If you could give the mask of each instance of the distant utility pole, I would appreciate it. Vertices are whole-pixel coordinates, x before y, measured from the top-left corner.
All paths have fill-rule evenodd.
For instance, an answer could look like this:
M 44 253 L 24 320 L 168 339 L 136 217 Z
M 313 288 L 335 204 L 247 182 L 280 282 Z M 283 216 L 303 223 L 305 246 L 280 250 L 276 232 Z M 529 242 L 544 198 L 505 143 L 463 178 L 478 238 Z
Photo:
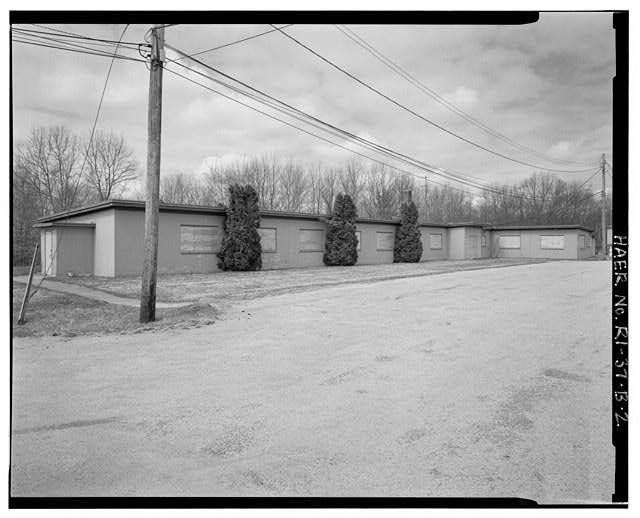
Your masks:
M 601 203 L 601 224 L 602 228 L 601 232 L 602 238 L 602 252 L 603 260 L 605 260 L 607 256 L 607 241 L 606 214 L 606 205 L 605 182 L 605 167 L 606 161 L 605 156 L 603 153 L 601 156 L 601 172 L 602 180 Z
M 148 143 L 146 189 L 145 220 L 145 240 L 141 295 L 139 319 L 141 323 L 155 321 L 158 240 L 159 201 L 161 139 L 162 85 L 162 76 L 164 56 L 164 30 L 163 26 L 156 24 L 151 31 L 151 41 L 152 47 L 151 54 L 148 111 Z
M 425 174 L 424 176 L 424 220 L 426 223 L 427 217 L 427 209 L 428 189 L 427 177 Z

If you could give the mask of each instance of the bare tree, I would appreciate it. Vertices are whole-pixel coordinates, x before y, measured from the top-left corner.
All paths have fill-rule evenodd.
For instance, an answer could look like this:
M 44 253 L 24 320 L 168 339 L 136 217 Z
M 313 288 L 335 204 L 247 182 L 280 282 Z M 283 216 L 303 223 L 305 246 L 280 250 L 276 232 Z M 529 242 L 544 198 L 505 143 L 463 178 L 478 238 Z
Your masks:
M 181 172 L 166 176 L 161 179 L 160 192 L 160 200 L 165 203 L 186 204 L 199 204 L 201 200 L 201 183 L 199 179 L 191 174 Z
M 340 171 L 338 176 L 342 190 L 344 193 L 349 195 L 358 209 L 361 205 L 361 200 L 363 191 L 365 186 L 364 169 L 362 163 L 355 159 L 350 159 Z
M 123 137 L 116 135 L 112 132 L 106 132 L 101 130 L 94 133 L 93 137 L 90 142 L 88 136 L 83 145 L 86 155 L 86 163 L 85 168 L 87 184 L 91 187 L 94 196 L 101 201 L 121 194 L 128 184 L 137 178 L 138 164 L 134 156 L 133 150 L 126 143 Z
M 281 201 L 280 205 L 283 210 L 297 212 L 302 211 L 306 197 L 308 188 L 308 180 L 302 167 L 290 160 L 281 168 L 280 175 L 280 185 Z
M 335 197 L 338 192 L 339 182 L 337 169 L 331 168 L 325 172 L 321 179 L 320 190 L 320 195 L 322 199 L 323 207 L 323 213 L 327 214 L 331 214 Z
M 306 211 L 313 213 L 323 213 L 322 185 L 324 171 L 322 166 L 320 163 L 316 163 L 308 170 L 308 193 L 306 207 Z
M 366 171 L 365 186 L 362 197 L 361 208 L 362 213 L 371 218 L 377 218 L 390 219 L 395 216 L 398 210 L 398 191 L 396 187 L 396 175 L 390 172 L 386 166 L 375 163 L 371 163 Z
M 86 192 L 80 172 L 79 160 L 81 156 L 81 148 L 78 138 L 62 126 L 34 128 L 25 141 L 19 143 L 16 147 L 14 174 L 23 175 L 23 179 L 37 195 L 43 214 L 50 212 L 59 212 L 81 204 L 85 201 Z

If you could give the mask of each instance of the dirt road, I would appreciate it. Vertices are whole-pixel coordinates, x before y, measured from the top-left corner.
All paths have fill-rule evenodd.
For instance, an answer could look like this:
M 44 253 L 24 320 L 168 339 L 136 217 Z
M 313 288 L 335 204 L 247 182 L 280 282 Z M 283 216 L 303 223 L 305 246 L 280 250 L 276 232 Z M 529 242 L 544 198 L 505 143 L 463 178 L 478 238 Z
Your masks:
M 610 438 L 609 262 L 555 262 L 326 288 L 312 292 L 283 294 L 235 304 L 221 321 L 205 328 L 138 335 L 73 338 L 20 338 L 14 340 L 11 492 L 13 496 L 516 496 L 548 503 L 609 502 L 613 488 L 613 451 Z

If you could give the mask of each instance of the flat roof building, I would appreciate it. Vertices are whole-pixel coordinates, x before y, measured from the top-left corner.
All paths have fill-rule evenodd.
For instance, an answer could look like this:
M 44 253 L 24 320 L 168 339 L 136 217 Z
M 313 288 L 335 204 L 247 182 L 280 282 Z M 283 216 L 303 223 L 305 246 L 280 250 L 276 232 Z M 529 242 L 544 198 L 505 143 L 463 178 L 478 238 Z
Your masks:
M 127 200 L 110 200 L 100 203 L 40 218 L 35 226 L 40 228 L 42 273 L 47 275 L 90 274 L 101 276 L 114 276 L 140 274 L 142 270 L 144 242 L 144 202 Z M 583 259 L 593 255 L 595 242 L 592 230 L 579 225 L 527 226 L 494 226 L 471 223 L 450 224 L 420 224 L 423 252 L 421 260 L 472 259 L 495 257 L 524 257 L 558 259 Z M 160 203 L 158 273 L 210 273 L 218 271 L 217 254 L 224 236 L 225 208 Z M 261 211 L 261 236 L 263 269 L 273 269 L 322 265 L 328 216 L 319 214 Z M 392 263 L 397 221 L 359 218 L 355 221 L 358 241 L 358 264 Z

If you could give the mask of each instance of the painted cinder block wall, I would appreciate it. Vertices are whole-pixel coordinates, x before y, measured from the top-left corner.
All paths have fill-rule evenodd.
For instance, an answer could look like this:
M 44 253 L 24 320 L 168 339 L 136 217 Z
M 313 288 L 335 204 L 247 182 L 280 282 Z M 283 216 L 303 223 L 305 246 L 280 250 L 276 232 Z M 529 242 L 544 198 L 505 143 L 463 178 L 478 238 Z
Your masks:
M 592 256 L 592 245 L 587 247 L 589 232 L 578 229 L 549 229 L 537 230 L 492 230 L 491 235 L 491 257 L 517 257 L 557 259 L 585 259 Z M 542 249 L 541 244 L 541 236 L 564 236 L 564 249 Z M 520 236 L 520 248 L 500 248 L 500 236 Z M 580 235 L 584 236 L 585 248 L 579 248 Z
M 65 234 L 64 246 L 60 246 L 51 273 L 64 276 L 68 271 L 79 274 L 86 273 L 102 276 L 138 275 L 142 269 L 144 242 L 144 203 L 118 201 L 78 210 L 78 214 L 41 218 L 41 227 L 42 264 L 46 265 L 45 255 L 45 233 L 49 230 L 51 239 L 56 240 L 59 234 Z M 420 225 L 423 250 L 421 261 L 491 257 L 521 257 L 563 259 L 583 259 L 593 255 L 593 241 L 590 231 L 581 228 L 527 229 L 523 227 L 498 228 L 459 224 L 454 226 L 440 225 Z M 210 273 L 218 271 L 217 256 L 224 233 L 225 210 L 220 208 L 185 206 L 166 206 L 161 209 L 159 223 L 158 273 Z M 317 266 L 323 266 L 324 244 L 328 225 L 320 215 L 270 212 L 264 211 L 261 215 L 261 229 L 272 229 L 270 235 L 275 241 L 275 250 L 263 249 L 263 269 Z M 355 223 L 360 241 L 357 265 L 393 263 L 393 245 L 398 223 L 362 218 Z M 205 252 L 181 250 L 181 226 L 214 227 L 213 250 Z M 564 250 L 541 249 L 540 235 L 564 235 Z M 520 247 L 516 249 L 500 248 L 500 237 L 505 235 L 520 236 Z M 90 225 L 94 228 L 84 228 L 71 231 L 55 227 L 75 224 Z M 306 235 L 305 246 L 301 244 L 301 233 Z M 584 248 L 580 247 L 582 240 L 578 235 L 584 235 Z

